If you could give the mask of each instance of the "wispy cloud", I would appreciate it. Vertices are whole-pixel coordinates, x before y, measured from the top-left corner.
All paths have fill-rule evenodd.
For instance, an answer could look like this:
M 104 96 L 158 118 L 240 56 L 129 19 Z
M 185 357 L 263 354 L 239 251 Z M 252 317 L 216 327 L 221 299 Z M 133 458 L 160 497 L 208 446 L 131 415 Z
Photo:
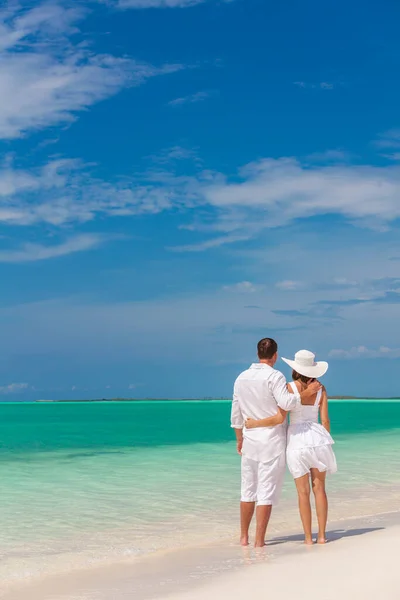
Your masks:
M 99 2 L 116 6 L 120 9 L 134 9 L 138 10 L 153 9 L 182 8 L 187 8 L 208 2 L 209 0 L 96 0 Z M 222 0 L 222 2 L 229 3 L 234 0 Z
M 197 155 L 195 149 L 191 148 L 184 147 L 179 145 L 174 146 L 170 147 L 163 150 L 157 154 L 152 155 L 147 158 L 151 159 L 155 163 L 161 164 L 163 165 L 179 161 L 192 161 L 198 165 L 202 163 L 201 159 Z
M 0 262 L 11 263 L 31 262 L 49 259 L 96 248 L 106 241 L 106 236 L 91 234 L 84 234 L 73 237 L 62 243 L 48 246 L 40 244 L 27 243 L 18 249 L 6 250 L 0 251 Z
M 0 386 L 0 394 L 4 394 L 4 395 L 17 393 L 25 390 L 29 387 L 27 383 L 13 383 L 4 386 Z
M 330 90 L 334 88 L 334 84 L 330 82 L 321 82 L 319 85 L 319 86 L 321 89 Z
M 278 309 L 272 310 L 273 314 L 283 317 L 293 318 L 303 320 L 312 320 L 327 322 L 341 320 L 342 317 L 339 314 L 339 310 L 330 306 L 328 307 L 316 305 L 312 305 L 308 308 L 300 309 Z
M 117 0 L 117 4 L 119 8 L 124 9 L 140 9 L 163 8 L 184 8 L 194 6 L 202 3 L 208 0 Z
M 337 289 L 338 288 L 350 288 L 357 287 L 360 283 L 356 280 L 354 280 L 342 277 L 338 277 L 340 278 L 333 278 L 332 282 L 332 286 Z
M 293 83 L 295 84 L 294 85 L 300 88 L 307 89 L 315 89 L 326 90 L 330 90 L 334 89 L 335 85 L 334 83 L 330 82 L 309 83 L 304 81 L 297 81 Z
M 161 298 L 143 299 L 127 302 L 110 302 L 97 294 L 91 299 L 70 295 L 66 298 L 0 308 L 4 352 L 47 353 L 60 344 L 65 352 L 78 352 L 79 356 L 87 354 L 103 359 L 106 354 L 113 361 L 128 354 L 144 361 L 155 351 L 151 344 L 154 335 L 158 335 L 170 348 L 172 357 L 178 357 L 182 347 L 189 347 L 194 334 L 198 343 L 196 354 L 201 349 L 200 355 L 213 363 L 227 353 L 233 358 L 242 356 L 245 347 L 250 362 L 254 341 L 266 335 L 278 335 L 282 347 L 295 350 L 309 340 L 308 345 L 318 349 L 319 354 L 327 354 L 332 349 L 352 349 L 355 340 L 363 340 L 368 348 L 375 348 L 373 340 L 379 340 L 379 345 L 397 349 L 395 321 L 398 307 L 382 308 L 369 304 L 343 310 L 344 318 L 340 316 L 341 307 L 315 306 L 309 304 L 319 297 L 314 290 L 307 290 L 293 300 L 291 294 L 278 293 L 270 288 L 271 274 L 265 274 L 268 284 L 255 278 L 233 280 L 232 285 L 246 281 L 250 284 L 227 291 L 216 288 L 190 294 L 173 292 Z M 383 267 L 378 262 L 368 262 L 367 272 L 378 271 Z M 321 264 L 336 267 L 322 255 Z M 144 341 L 139 350 L 134 342 L 139 338 Z M 252 286 L 258 288 L 260 292 L 245 292 Z M 110 343 L 108 349 L 100 342 L 107 338 Z M 127 378 L 127 384 L 136 380 Z M 365 326 L 368 321 L 367 339 Z M 377 252 L 373 247 L 370 254 Z M 26 329 L 27 321 L 31 325 Z
M 276 288 L 286 291 L 294 291 L 298 290 L 302 288 L 304 284 L 302 282 L 293 280 L 284 280 L 276 283 Z
M 385 226 L 400 217 L 400 206 L 398 199 L 400 192 L 400 169 L 395 166 L 385 167 L 341 165 L 317 165 L 312 167 L 301 164 L 297 159 L 266 159 L 247 165 L 239 171 L 239 176 L 232 181 L 221 174 L 215 174 L 197 187 L 202 202 L 215 208 L 217 217 L 209 226 L 216 231 L 229 233 L 229 237 L 239 232 L 242 237 L 248 232 L 248 237 L 254 237 L 264 229 L 281 226 L 299 219 L 331 214 L 338 215 L 359 226 L 376 228 Z
M 7 10 L 0 11 L 0 119 L 0 139 L 10 139 L 19 137 L 30 131 L 74 120 L 78 112 L 86 109 L 93 104 L 110 96 L 127 86 L 136 86 L 155 76 L 180 70 L 181 65 L 166 65 L 158 67 L 123 57 L 118 57 L 108 54 L 96 54 L 87 43 L 83 43 L 77 25 L 86 13 L 79 8 L 66 8 L 56 2 L 46 2 L 27 11 Z
M 6 162 L 0 170 L 0 222 L 25 226 L 43 222 L 57 227 L 93 220 L 100 215 L 123 216 L 158 213 L 178 209 L 185 212 L 190 220 L 185 226 L 192 231 L 194 240 L 189 244 L 171 248 L 175 251 L 201 251 L 258 237 L 266 229 L 283 226 L 296 221 L 329 214 L 341 217 L 354 225 L 383 230 L 400 217 L 400 168 L 396 164 L 385 167 L 344 165 L 308 165 L 294 159 L 265 159 L 246 165 L 230 178 L 222 173 L 200 170 L 195 176 L 177 176 L 172 170 L 155 169 L 135 176 L 110 182 L 98 179 L 92 173 L 92 169 L 76 160 L 54 160 L 39 168 L 27 170 Z
M 227 244 L 233 244 L 242 241 L 247 241 L 249 237 L 248 235 L 222 235 L 224 236 L 215 237 L 201 242 L 190 244 L 178 246 L 169 247 L 168 250 L 175 252 L 203 252 L 203 251 L 223 246 Z
M 348 350 L 342 349 L 332 349 L 329 354 L 330 358 L 345 359 L 385 358 L 400 358 L 400 348 L 391 348 L 384 346 L 382 346 L 376 349 L 371 349 L 361 345 L 362 346 L 353 347 Z
M 388 153 L 382 154 L 381 155 L 381 156 L 388 159 L 388 160 L 396 162 L 400 161 L 400 152 L 393 152 L 395 153 L 386 154 Z
M 346 163 L 351 159 L 351 154 L 343 150 L 325 150 L 327 151 L 313 153 L 307 156 L 307 160 L 308 160 L 314 163 Z
M 364 297 L 354 298 L 339 300 L 322 300 L 317 303 L 319 305 L 324 305 L 327 307 L 351 307 L 365 304 L 386 305 L 393 305 L 400 304 L 400 292 L 390 290 L 382 294 L 376 295 L 367 295 Z
M 112 183 L 96 179 L 85 166 L 78 161 L 65 159 L 52 161 L 40 168 L 28 170 L 17 169 L 7 164 L 0 171 L 0 198 L 2 202 L 0 210 L 0 222 L 24 226 L 45 223 L 58 227 L 73 223 L 81 223 L 92 220 L 100 214 L 120 216 L 157 213 L 190 202 L 190 185 L 186 179 L 167 177 L 160 173 L 150 173 L 147 180 L 143 177 L 139 180 L 120 180 Z
M 272 312 L 286 322 L 294 320 L 299 323 L 309 323 L 316 322 L 326 324 L 333 323 L 337 324 L 361 319 L 370 319 L 372 314 L 374 319 L 381 318 L 383 313 L 396 315 L 397 307 L 400 303 L 400 279 L 396 277 L 383 277 L 376 279 L 362 279 L 358 281 L 342 278 L 334 278 L 330 281 L 308 281 L 304 288 L 304 293 L 300 296 L 296 294 L 296 308 L 294 308 L 289 295 L 287 303 L 284 296 L 279 297 L 282 306 L 272 307 Z M 329 293 L 330 299 L 319 299 L 324 291 Z
M 231 292 L 248 293 L 252 293 L 256 292 L 259 288 L 260 287 L 248 281 L 243 281 L 235 284 L 224 286 L 223 289 L 225 291 Z
M 392 129 L 384 132 L 375 140 L 374 145 L 380 148 L 400 148 L 400 129 Z
M 325 291 L 329 290 L 334 292 L 337 291 L 352 290 L 354 294 L 354 289 L 361 287 L 363 287 L 359 281 L 342 277 L 333 277 L 332 279 L 325 281 L 324 280 L 312 283 L 310 286 L 311 289 L 321 291 Z
M 186 104 L 191 104 L 201 102 L 209 98 L 213 95 L 213 92 L 204 91 L 200 91 L 183 97 L 179 97 L 168 102 L 168 105 L 173 106 L 180 106 Z

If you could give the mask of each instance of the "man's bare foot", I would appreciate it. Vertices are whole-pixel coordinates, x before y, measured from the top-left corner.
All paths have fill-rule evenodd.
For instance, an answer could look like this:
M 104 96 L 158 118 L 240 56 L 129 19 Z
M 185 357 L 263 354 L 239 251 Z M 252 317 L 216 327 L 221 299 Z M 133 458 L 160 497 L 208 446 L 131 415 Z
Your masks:
M 257 541 L 256 540 L 254 547 L 257 548 L 262 548 L 266 546 L 266 542 L 264 541 L 261 542 Z
M 240 545 L 243 546 L 248 546 L 249 544 L 249 540 L 248 536 L 242 536 L 240 539 Z
M 317 542 L 317 544 L 321 544 L 322 545 L 327 543 L 328 541 L 324 536 L 322 537 L 318 537 Z
M 314 544 L 314 542 L 312 538 L 305 538 L 304 544 L 308 546 L 310 546 Z

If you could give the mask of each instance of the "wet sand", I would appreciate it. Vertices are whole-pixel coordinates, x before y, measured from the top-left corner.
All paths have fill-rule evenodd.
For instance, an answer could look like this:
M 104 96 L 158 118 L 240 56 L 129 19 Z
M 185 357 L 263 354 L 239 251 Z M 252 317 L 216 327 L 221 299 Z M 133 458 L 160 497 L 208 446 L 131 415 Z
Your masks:
M 400 537 L 400 511 L 378 515 L 368 515 L 361 518 L 342 520 L 331 524 L 328 529 L 330 542 L 325 546 L 304 547 L 299 529 L 273 536 L 263 550 L 256 551 L 250 547 L 243 550 L 233 539 L 222 543 L 185 548 L 181 550 L 158 553 L 144 559 L 50 577 L 14 589 L 0 595 L 3 600 L 103 600 L 162 600 L 208 600 L 214 598 L 235 600 L 264 588 L 266 593 L 273 593 L 274 600 L 287 600 L 297 597 L 309 600 L 353 599 L 356 592 L 363 599 L 381 598 L 397 600 L 400 587 L 400 573 L 397 567 L 397 548 Z

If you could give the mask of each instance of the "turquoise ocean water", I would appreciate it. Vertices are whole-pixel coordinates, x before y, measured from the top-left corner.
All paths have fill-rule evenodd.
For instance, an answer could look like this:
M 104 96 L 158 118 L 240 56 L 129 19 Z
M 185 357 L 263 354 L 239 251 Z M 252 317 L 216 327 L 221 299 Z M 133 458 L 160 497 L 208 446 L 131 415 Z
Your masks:
M 236 454 L 232 431 L 229 426 L 230 403 L 225 401 L 150 401 L 144 402 L 0 404 L 0 471 L 1 493 L 0 530 L 0 579 L 4 584 L 30 577 L 139 556 L 150 552 L 228 538 L 233 540 L 236 533 L 240 459 Z M 400 494 L 400 452 L 400 401 L 336 401 L 329 403 L 339 471 L 329 482 L 332 518 L 338 519 L 398 509 Z M 271 532 L 299 527 L 293 485 L 288 474 L 281 505 L 275 512 Z

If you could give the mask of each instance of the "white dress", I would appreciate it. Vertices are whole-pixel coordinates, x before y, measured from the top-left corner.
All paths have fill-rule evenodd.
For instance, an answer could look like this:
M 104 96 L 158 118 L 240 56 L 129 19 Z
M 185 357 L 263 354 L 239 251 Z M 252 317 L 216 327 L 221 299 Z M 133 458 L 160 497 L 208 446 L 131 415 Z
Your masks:
M 295 408 L 290 411 L 290 424 L 288 428 L 287 439 L 287 462 L 291 475 L 296 479 L 310 473 L 310 469 L 315 468 L 321 472 L 334 473 L 338 470 L 335 455 L 332 448 L 334 441 L 328 431 L 318 422 L 319 406 L 322 395 L 322 389 L 318 394 L 314 405 L 302 405 L 299 403 Z M 298 391 L 295 383 L 290 383 L 294 392 Z

